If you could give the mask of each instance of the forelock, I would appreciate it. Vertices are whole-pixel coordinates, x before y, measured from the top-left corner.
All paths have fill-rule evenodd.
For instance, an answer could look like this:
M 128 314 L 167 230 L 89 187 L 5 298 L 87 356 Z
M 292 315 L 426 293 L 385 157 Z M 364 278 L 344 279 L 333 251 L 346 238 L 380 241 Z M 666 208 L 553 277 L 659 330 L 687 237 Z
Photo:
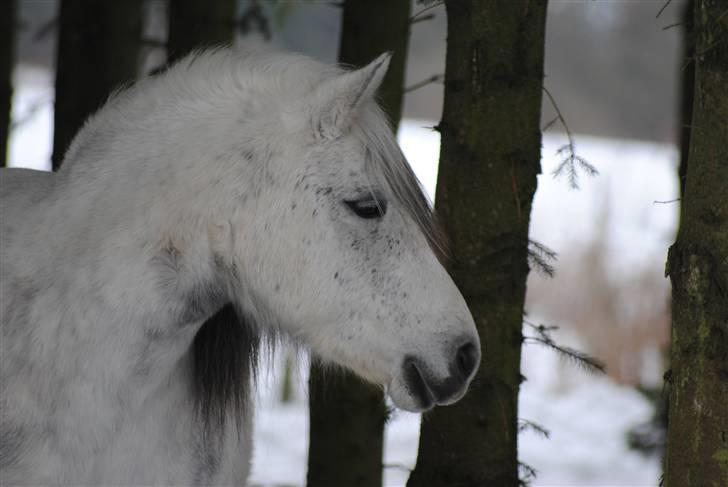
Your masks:
M 432 204 L 398 144 L 384 111 L 374 103 L 363 109 L 353 129 L 353 135 L 358 138 L 365 148 L 365 163 L 367 174 L 378 183 L 387 188 L 394 198 L 419 227 L 438 256 L 443 256 L 447 254 L 445 242 L 438 225 Z

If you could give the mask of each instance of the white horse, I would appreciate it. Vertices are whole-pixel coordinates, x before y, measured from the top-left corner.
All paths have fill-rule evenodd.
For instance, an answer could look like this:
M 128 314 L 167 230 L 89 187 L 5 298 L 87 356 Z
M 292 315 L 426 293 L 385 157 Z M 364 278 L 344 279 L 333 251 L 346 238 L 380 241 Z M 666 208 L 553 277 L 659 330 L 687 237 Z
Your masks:
M 473 321 L 462 296 L 434 255 L 432 212 L 374 97 L 390 60 L 384 54 L 363 69 L 347 71 L 300 56 L 260 50 L 236 51 L 223 49 L 189 56 L 165 72 L 117 94 L 89 120 L 72 143 L 58 174 L 6 168 L 0 175 L 1 295 L 0 483 L 7 485 L 169 485 L 246 484 L 252 447 L 249 379 L 254 371 L 259 332 L 278 329 L 310 347 L 321 359 L 347 367 L 368 381 L 383 385 L 397 407 L 417 412 L 461 398 L 480 361 L 480 346 Z

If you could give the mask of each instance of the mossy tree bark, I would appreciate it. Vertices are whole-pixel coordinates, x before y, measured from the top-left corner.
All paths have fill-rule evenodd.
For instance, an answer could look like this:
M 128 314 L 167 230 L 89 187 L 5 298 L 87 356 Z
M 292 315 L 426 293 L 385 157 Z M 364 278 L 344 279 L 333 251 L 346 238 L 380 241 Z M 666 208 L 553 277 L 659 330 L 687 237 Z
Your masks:
M 308 487 L 340 486 L 355 487 L 375 487 L 382 484 L 384 426 L 387 415 L 381 388 L 363 382 L 348 372 L 326 372 L 314 361 L 311 368 L 309 385 L 310 431 L 307 482 Z M 402 108 L 404 76 L 409 34 L 410 0 L 346 0 L 343 9 L 342 30 L 339 57 L 341 63 L 358 67 L 363 66 L 385 51 L 392 51 L 392 57 L 388 72 L 377 95 L 395 129 L 399 122 Z
M 54 136 L 52 161 L 53 169 L 57 170 L 71 141 L 89 115 L 101 107 L 113 90 L 135 79 L 138 73 L 140 40 L 142 24 L 142 0 L 100 0 L 92 2 L 81 0 L 62 0 L 59 20 L 60 28 L 56 61 Z
M 236 4 L 235 0 L 169 0 L 169 28 L 167 49 L 169 62 L 173 62 L 188 53 L 193 49 L 232 44 L 234 37 L 235 14 Z
M 0 3 L 0 167 L 7 166 L 7 152 L 11 115 L 12 85 L 12 77 L 14 62 L 15 20 L 15 0 L 6 0 Z
M 676 240 L 668 255 L 668 273 L 672 282 L 673 312 L 671 354 L 672 382 L 670 390 L 665 484 L 669 487 L 722 487 L 728 484 L 728 189 L 728 38 L 728 0 L 696 0 L 694 15 L 695 49 L 695 89 L 692 127 L 680 226 Z
M 543 0 L 446 0 L 448 28 L 444 109 L 440 125 L 441 151 L 436 200 L 436 208 L 449 241 L 452 257 L 448 270 L 468 303 L 481 338 L 482 358 L 480 368 L 465 398 L 454 405 L 437 409 L 423 416 L 417 464 L 409 479 L 408 487 L 467 486 L 518 486 L 517 434 L 517 415 L 524 302 L 528 271 L 527 252 L 530 211 L 540 169 L 541 130 L 539 124 L 542 93 L 545 23 L 547 2 Z

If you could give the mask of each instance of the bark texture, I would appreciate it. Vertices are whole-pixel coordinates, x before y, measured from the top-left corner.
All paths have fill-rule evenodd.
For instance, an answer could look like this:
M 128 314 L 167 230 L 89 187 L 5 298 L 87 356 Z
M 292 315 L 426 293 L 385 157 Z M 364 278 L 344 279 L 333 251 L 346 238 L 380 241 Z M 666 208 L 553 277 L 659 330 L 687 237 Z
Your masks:
M 234 0 L 169 0 L 168 61 L 172 62 L 182 57 L 194 49 L 223 45 L 231 45 L 233 41 L 236 3 Z
M 62 0 L 60 10 L 60 29 L 56 61 L 54 136 L 52 161 L 53 169 L 57 170 L 72 139 L 81 127 L 88 116 L 101 107 L 113 90 L 134 80 L 138 74 L 140 38 L 142 25 L 141 0 L 99 0 L 92 2 L 81 0 Z
M 442 141 L 436 200 L 437 211 L 450 244 L 451 258 L 449 271 L 468 303 L 481 338 L 482 358 L 480 368 L 466 397 L 455 405 L 439 408 L 423 416 L 417 465 L 410 477 L 407 487 L 468 486 L 510 487 L 518 485 L 517 418 L 523 309 L 528 271 L 527 250 L 530 211 L 540 169 L 541 132 L 539 124 L 542 93 L 546 0 L 446 0 L 448 27 L 445 92 L 443 118 L 439 126 Z
M 696 0 L 694 15 L 695 41 L 695 90 L 692 127 L 680 226 L 675 243 L 669 251 L 667 271 L 671 279 L 673 291 L 673 318 L 671 352 L 672 382 L 670 390 L 665 484 L 669 487 L 725 487 L 728 483 L 728 188 L 728 91 L 728 0 Z
M 354 487 L 376 487 L 382 484 L 384 426 L 387 414 L 381 388 L 363 382 L 348 372 L 323 372 L 315 362 L 311 369 L 309 385 L 310 431 L 307 483 L 309 487 L 341 486 Z M 409 36 L 410 0 L 348 0 L 344 2 L 339 62 L 360 68 L 382 53 L 391 50 L 392 56 L 389 68 L 378 93 L 378 98 L 395 129 L 399 123 L 402 107 L 405 66 Z
M 12 83 L 12 75 L 14 63 L 15 14 L 16 5 L 14 0 L 5 0 L 0 5 L 0 167 L 7 166 L 7 155 L 8 141 L 11 117 Z

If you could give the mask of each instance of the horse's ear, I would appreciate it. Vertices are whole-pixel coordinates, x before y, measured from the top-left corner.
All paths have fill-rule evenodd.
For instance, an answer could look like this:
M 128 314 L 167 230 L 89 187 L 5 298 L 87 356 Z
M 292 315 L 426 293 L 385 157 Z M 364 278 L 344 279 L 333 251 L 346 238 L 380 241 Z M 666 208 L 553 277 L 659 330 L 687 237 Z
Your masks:
M 363 68 L 345 73 L 323 83 L 316 89 L 312 98 L 313 103 L 311 121 L 314 132 L 317 138 L 332 139 L 337 138 L 349 128 L 360 107 L 373 98 L 387 71 L 391 57 L 391 53 L 384 53 Z

